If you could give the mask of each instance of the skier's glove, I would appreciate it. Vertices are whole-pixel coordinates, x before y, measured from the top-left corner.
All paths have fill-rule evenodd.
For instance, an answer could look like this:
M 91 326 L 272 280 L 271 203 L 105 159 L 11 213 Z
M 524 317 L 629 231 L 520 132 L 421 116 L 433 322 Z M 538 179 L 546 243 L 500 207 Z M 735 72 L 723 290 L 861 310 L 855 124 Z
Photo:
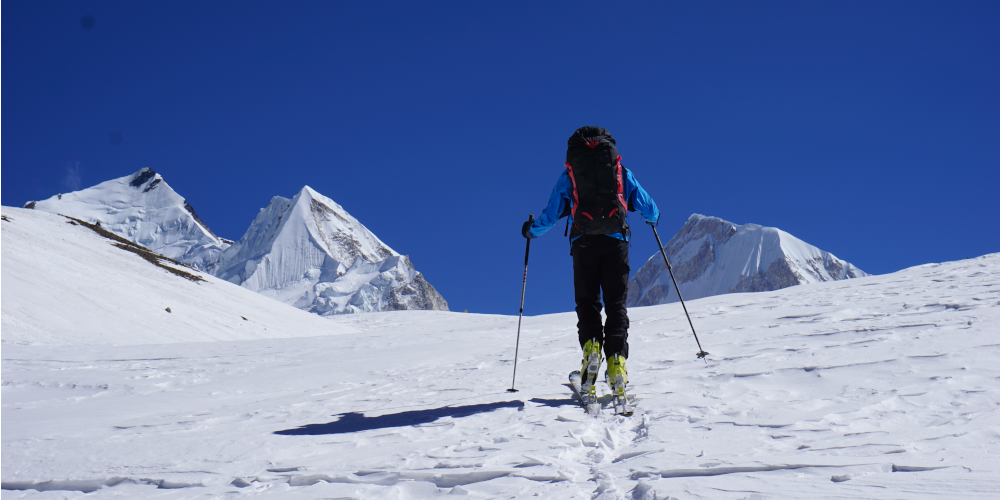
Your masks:
M 525 222 L 522 226 L 522 234 L 525 238 L 532 239 L 530 238 L 535 238 L 535 236 L 531 235 L 529 230 L 533 222 L 533 219 L 529 219 L 529 220 Z

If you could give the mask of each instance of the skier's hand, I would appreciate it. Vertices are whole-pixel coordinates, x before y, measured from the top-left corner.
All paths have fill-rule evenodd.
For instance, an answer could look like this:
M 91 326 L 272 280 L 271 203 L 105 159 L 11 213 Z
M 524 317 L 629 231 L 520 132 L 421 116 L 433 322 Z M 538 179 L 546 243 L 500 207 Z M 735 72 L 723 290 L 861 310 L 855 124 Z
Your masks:
M 533 218 L 531 218 L 522 225 L 522 235 L 526 238 L 530 239 L 535 237 L 530 234 L 530 228 L 533 222 Z

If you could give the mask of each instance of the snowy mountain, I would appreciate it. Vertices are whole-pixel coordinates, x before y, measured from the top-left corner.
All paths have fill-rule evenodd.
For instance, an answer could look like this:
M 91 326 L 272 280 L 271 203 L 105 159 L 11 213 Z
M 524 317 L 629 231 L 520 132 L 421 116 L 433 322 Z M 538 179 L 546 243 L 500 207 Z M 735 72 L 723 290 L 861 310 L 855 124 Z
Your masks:
M 223 253 L 217 276 L 296 307 L 322 315 L 361 312 L 404 310 L 447 310 L 447 303 L 411 264 L 407 256 L 400 255 L 386 245 L 335 202 L 306 186 L 291 200 L 276 195 L 258 215 L 242 238 Z
M 630 389 L 639 399 L 635 416 L 586 416 L 564 384 L 568 370 L 580 368 L 574 312 L 522 318 L 516 393 L 510 393 L 518 317 L 429 311 L 406 311 L 321 318 L 196 271 L 202 282 L 176 275 L 79 223 L 50 213 L 2 208 L 3 499 L 240 498 L 299 500 L 322 498 L 519 498 L 619 500 L 995 499 L 1000 488 L 1000 365 L 1000 254 L 911 268 L 890 274 L 761 293 L 719 295 L 687 303 L 708 358 L 700 360 L 683 309 L 676 303 L 631 310 Z
M 684 299 L 688 300 L 727 293 L 770 291 L 807 283 L 815 283 L 867 276 L 860 269 L 777 228 L 764 227 L 754 224 L 737 225 L 718 218 L 694 214 L 664 247 Z M 627 306 L 644 306 L 669 303 L 679 300 L 661 254 L 657 251 L 639 270 L 629 284 Z
M 3 207 L 2 246 L 2 338 L 5 351 L 9 345 L 56 345 L 101 344 L 124 345 L 282 338 L 349 333 L 357 331 L 296 309 L 209 275 L 175 263 L 156 259 L 136 245 L 126 245 L 99 233 L 104 224 L 90 228 L 67 217 L 46 212 Z
M 83 190 L 54 196 L 46 200 L 29 202 L 25 207 L 75 217 L 91 223 L 99 223 L 105 228 L 156 253 L 192 266 L 199 270 L 210 272 L 216 271 L 219 255 L 232 243 L 216 236 L 198 216 L 191 205 L 168 185 L 161 175 L 147 167 L 134 174 L 105 182 Z
M 94 223 L 152 251 L 278 300 L 321 315 L 413 309 L 422 310 L 447 310 L 447 303 L 413 266 L 407 256 L 397 254 L 333 201 L 306 187 L 291 200 L 277 196 L 261 211 L 238 243 L 217 237 L 196 214 L 192 206 L 169 186 L 159 173 L 147 168 L 132 175 L 108 181 L 80 191 L 58 195 L 43 201 L 29 202 L 25 207 L 69 216 Z

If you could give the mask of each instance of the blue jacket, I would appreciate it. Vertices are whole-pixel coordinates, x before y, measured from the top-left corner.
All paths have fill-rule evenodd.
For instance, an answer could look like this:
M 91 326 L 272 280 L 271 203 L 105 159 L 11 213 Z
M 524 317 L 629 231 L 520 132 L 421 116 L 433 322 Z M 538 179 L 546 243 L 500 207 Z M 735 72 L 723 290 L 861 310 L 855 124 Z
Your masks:
M 558 220 L 568 207 L 572 207 L 572 186 L 567 170 L 564 170 L 558 179 L 550 197 L 548 204 L 539 218 L 535 220 L 528 232 L 536 238 L 547 232 Z M 631 171 L 624 169 L 626 174 L 624 180 L 624 197 L 630 205 L 640 212 L 646 222 L 656 223 L 659 216 L 658 208 L 653 200 L 638 182 Z M 618 232 L 608 235 L 627 242 L 627 235 Z M 570 215 L 570 222 L 572 225 L 572 215 Z

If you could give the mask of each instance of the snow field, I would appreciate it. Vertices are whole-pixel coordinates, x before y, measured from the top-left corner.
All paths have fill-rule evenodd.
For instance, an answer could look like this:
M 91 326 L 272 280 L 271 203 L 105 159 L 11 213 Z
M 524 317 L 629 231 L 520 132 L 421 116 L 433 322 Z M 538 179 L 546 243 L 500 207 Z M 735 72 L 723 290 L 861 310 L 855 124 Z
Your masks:
M 3 285 L 3 498 L 385 498 L 723 499 L 864 498 L 996 498 L 1000 487 L 1000 368 L 996 363 L 1000 342 L 1000 254 L 851 280 L 798 286 L 772 292 L 717 296 L 687 302 L 709 361 L 695 359 L 697 348 L 679 303 L 631 309 L 630 387 L 640 400 L 637 415 L 589 417 L 571 399 L 565 376 L 580 363 L 573 313 L 523 318 L 516 393 L 509 393 L 517 317 L 428 311 L 395 312 L 319 318 L 279 303 L 260 324 L 275 332 L 287 318 L 303 338 L 233 338 L 208 343 L 212 329 L 199 330 L 160 320 L 140 322 L 146 344 L 122 345 L 87 332 L 90 324 L 115 323 L 135 298 L 177 285 L 192 294 L 209 287 L 185 281 L 96 239 L 92 249 L 86 237 L 62 249 L 64 258 L 79 260 L 103 244 L 115 252 L 97 260 L 115 269 L 136 258 L 137 284 L 100 274 L 28 273 L 14 281 L 12 257 L 34 262 L 14 246 L 19 213 L 4 207 Z M 246 307 L 253 292 L 219 285 L 209 317 Z M 84 320 L 31 307 L 29 302 L 46 298 L 35 286 L 51 290 Z M 60 222 L 45 230 L 66 239 L 81 229 Z M 101 307 L 81 308 L 78 295 L 102 297 Z M 187 341 L 163 342 L 184 329 Z M 218 330 L 236 329 L 220 318 Z

